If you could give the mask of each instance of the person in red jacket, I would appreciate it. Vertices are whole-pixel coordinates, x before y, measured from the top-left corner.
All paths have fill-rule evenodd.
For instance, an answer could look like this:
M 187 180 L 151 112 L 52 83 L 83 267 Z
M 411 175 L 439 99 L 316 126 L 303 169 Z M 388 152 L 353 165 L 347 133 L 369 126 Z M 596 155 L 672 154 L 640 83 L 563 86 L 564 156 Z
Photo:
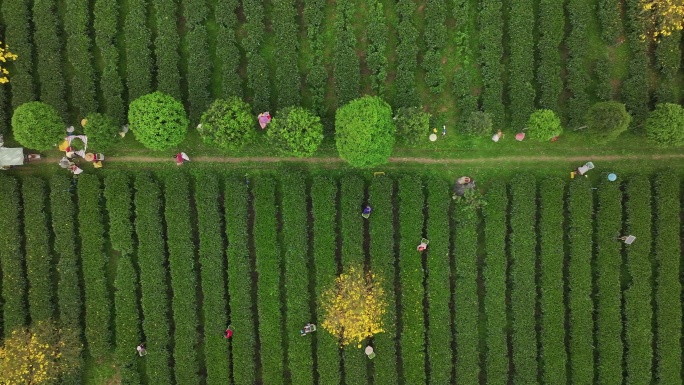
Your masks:
M 233 332 L 230 326 L 229 326 L 224 333 L 224 336 L 226 339 L 230 339 L 232 337 L 233 333 Z

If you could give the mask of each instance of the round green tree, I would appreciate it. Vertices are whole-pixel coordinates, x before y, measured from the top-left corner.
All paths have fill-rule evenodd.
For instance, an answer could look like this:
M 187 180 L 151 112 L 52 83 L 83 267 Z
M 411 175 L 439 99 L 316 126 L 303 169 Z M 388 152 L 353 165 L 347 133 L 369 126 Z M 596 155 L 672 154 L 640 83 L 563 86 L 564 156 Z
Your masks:
M 319 117 L 310 112 L 310 111 L 300 107 L 288 107 L 277 112 L 268 127 L 267 136 L 270 142 L 284 154 L 299 157 L 307 157 L 312 156 L 320 144 L 323 138 L 323 128 Z
M 139 97 L 130 104 L 128 115 L 129 127 L 139 142 L 149 149 L 154 150 L 165 150 L 176 146 L 184 140 L 189 122 L 186 113 L 182 104 L 171 96 L 158 91 Z
M 15 111 L 11 119 L 14 137 L 22 146 L 32 149 L 39 150 L 47 150 L 59 143 L 66 136 L 65 125 L 55 108 L 43 102 L 30 102 L 21 105 Z
M 466 135 L 475 136 L 482 136 L 486 135 L 491 134 L 493 127 L 493 122 L 490 114 L 482 111 L 473 111 L 468 118 L 468 119 L 462 130 Z
M 104 151 L 111 148 L 120 142 L 121 137 L 119 135 L 120 128 L 117 125 L 113 118 L 100 113 L 91 113 L 86 117 L 87 121 L 86 125 L 84 127 L 84 132 L 88 139 L 89 149 L 91 146 L 93 150 Z
M 205 143 L 211 144 L 226 149 L 237 150 L 250 143 L 256 138 L 255 119 L 252 115 L 250 106 L 240 98 L 234 96 L 227 99 L 221 99 L 215 100 L 206 112 L 202 115 L 198 131 L 202 137 Z
M 563 130 L 560 119 L 552 110 L 545 109 L 541 109 L 534 112 L 529 118 L 527 130 L 529 138 L 541 141 L 548 141 L 561 134 Z
M 663 146 L 680 146 L 684 145 L 684 108 L 677 104 L 667 103 L 657 104 L 655 110 L 650 113 L 645 123 L 644 130 L 648 139 L 657 144 Z
M 351 102 L 336 111 L 335 133 L 336 145 L 339 155 L 354 167 L 363 167 L 374 166 L 386 163 L 392 151 L 395 140 L 396 127 L 392 118 L 392 110 L 388 103 L 379 97 L 373 96 L 364 96 Z
M 622 133 L 626 131 L 631 121 L 631 116 L 625 108 L 625 104 L 613 101 L 599 102 L 593 105 L 589 110 L 586 118 L 587 132 L 591 134 L 592 138 L 600 142 L 607 142 L 615 139 Z
M 397 140 L 408 145 L 415 145 L 426 140 L 430 133 L 430 114 L 417 107 L 402 107 L 397 110 L 395 117 L 394 117 L 397 129 Z

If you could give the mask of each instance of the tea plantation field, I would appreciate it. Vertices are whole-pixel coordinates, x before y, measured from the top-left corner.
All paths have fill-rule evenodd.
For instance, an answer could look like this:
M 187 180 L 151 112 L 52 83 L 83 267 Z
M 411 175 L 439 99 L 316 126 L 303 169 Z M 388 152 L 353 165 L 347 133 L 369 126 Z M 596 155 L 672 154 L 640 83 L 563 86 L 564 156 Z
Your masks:
M 66 328 L 77 330 L 81 340 L 68 340 L 69 350 L 82 355 L 83 369 L 62 377 L 62 384 L 86 384 L 93 366 L 116 365 L 116 378 L 127 384 L 297 384 L 389 384 L 677 384 L 682 383 L 681 178 L 668 172 L 591 185 L 589 180 L 538 179 L 518 176 L 507 182 L 483 182 L 485 203 L 479 211 L 452 201 L 449 180 L 414 174 L 366 179 L 353 173 L 337 177 L 289 172 L 251 177 L 205 171 L 190 173 L 160 171 L 79 176 L 76 182 L 60 174 L 50 178 L 0 176 L 0 257 L 2 334 L 33 321 L 55 317 Z M 370 340 L 378 356 L 370 361 L 356 345 L 340 350 L 334 338 L 323 329 L 302 338 L 298 332 L 306 322 L 320 323 L 318 296 L 344 266 L 363 263 L 383 278 L 389 301 L 385 331 Z M 149 354 L 138 358 L 134 347 L 145 340 Z M 431 240 L 426 253 L 415 251 L 422 236 Z M 616 239 L 625 233 L 637 236 L 629 247 Z M 374 208 L 369 220 L 360 217 L 365 202 Z M 231 341 L 222 336 L 228 324 L 235 330 Z

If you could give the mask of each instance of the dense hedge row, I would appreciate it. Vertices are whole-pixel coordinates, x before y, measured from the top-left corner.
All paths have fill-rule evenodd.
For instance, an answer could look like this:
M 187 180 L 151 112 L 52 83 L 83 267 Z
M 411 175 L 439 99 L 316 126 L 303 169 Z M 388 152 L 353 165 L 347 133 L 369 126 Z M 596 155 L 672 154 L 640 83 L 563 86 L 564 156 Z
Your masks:
M 242 0 L 242 8 L 246 21 L 242 26 L 243 36 L 246 35 L 242 40 L 242 47 L 246 51 L 247 67 L 247 86 L 253 96 L 251 104 L 254 111 L 262 112 L 267 110 L 270 103 L 270 91 L 269 72 L 265 58 L 260 53 L 261 48 L 264 38 L 264 9 L 262 3 L 256 0 Z
M 226 264 L 224 260 L 225 245 L 222 232 L 222 215 L 219 202 L 221 198 L 218 179 L 214 174 L 202 173 L 195 177 L 194 192 L 194 199 L 197 215 L 197 225 L 199 237 L 199 259 L 202 300 L 204 356 L 206 372 L 206 384 L 211 385 L 219 385 L 228 383 L 230 377 L 229 344 L 222 335 L 229 323 L 227 310 L 226 287 L 231 291 L 231 315 L 233 319 L 233 328 L 240 338 L 233 341 L 233 352 L 238 354 L 233 357 L 235 372 L 235 384 L 253 383 L 254 373 L 254 326 L 251 314 L 251 307 L 247 305 L 247 313 L 243 312 L 236 304 L 244 302 L 244 292 L 250 293 L 251 279 L 249 270 L 241 272 L 230 251 L 234 249 L 229 246 L 228 259 L 229 273 L 228 286 L 225 280 Z M 229 232 L 234 228 L 235 220 L 228 210 L 232 207 L 230 199 L 242 199 L 245 203 L 243 207 L 236 205 L 243 212 L 245 226 L 240 230 L 246 234 L 246 191 L 241 192 L 230 189 L 226 197 L 226 227 Z M 245 247 L 234 251 L 244 254 Z M 235 238 L 236 247 L 241 247 Z
M 455 332 L 456 351 L 455 376 L 455 383 L 477 383 L 480 371 L 478 349 L 478 317 L 477 268 L 477 237 L 478 217 L 473 208 L 463 204 L 457 204 L 452 213 L 452 220 L 454 224 L 453 244 L 454 276 L 453 300 L 454 314 L 453 328 Z M 442 254 L 433 256 L 446 260 L 438 268 L 445 271 L 441 272 L 445 280 L 440 285 L 442 290 L 449 290 L 449 272 L 448 259 L 448 247 Z M 447 191 L 447 186 L 443 186 L 441 200 L 448 202 Z M 433 383 L 449 383 L 448 373 L 444 373 L 441 381 L 436 381 Z M 428 265 L 428 275 L 435 274 L 435 270 Z M 449 341 L 448 330 L 441 337 Z M 431 381 L 436 380 L 434 369 L 430 377 Z M 431 319 L 429 324 L 431 329 L 435 326 Z M 433 221 L 432 209 L 428 220 Z M 442 320 L 438 322 L 445 325 L 449 323 Z M 440 369 L 448 371 L 450 367 L 445 367 Z M 430 236 L 431 244 L 435 240 Z M 449 304 L 444 304 L 445 310 Z M 443 209 L 446 213 L 447 205 Z M 448 221 L 444 227 L 449 226 Z
M 274 180 L 266 177 L 255 178 L 252 185 L 254 217 L 253 235 L 256 258 L 257 284 L 257 307 L 259 319 L 259 330 L 260 348 L 263 382 L 276 384 L 284 382 L 284 357 L 282 323 L 281 284 L 281 262 L 279 246 L 277 240 L 276 227 L 275 184 Z
M 107 256 L 104 251 L 105 235 L 101 208 L 101 183 L 96 175 L 84 175 L 79 177 L 77 186 L 79 235 L 81 241 L 82 269 L 85 297 L 85 335 L 89 353 L 96 358 L 101 358 L 108 354 L 111 344 L 111 336 L 110 323 L 112 306 L 107 287 L 106 272 Z
M 323 0 L 309 0 L 304 3 L 304 18 L 306 22 L 306 32 L 307 40 L 311 53 L 308 57 L 306 81 L 310 99 L 311 108 L 319 115 L 324 115 L 326 109 L 325 104 L 325 86 L 327 75 L 323 62 L 324 38 L 322 24 L 324 20 L 324 9 L 326 2 Z
M 642 10 L 642 2 L 639 0 L 626 0 L 627 34 L 629 45 L 632 55 L 629 64 L 629 75 L 623 84 L 622 91 L 622 98 L 633 117 L 632 123 L 640 126 L 646 118 L 649 110 L 648 106 L 649 98 L 649 44 L 650 40 L 642 38 L 650 29 L 647 17 Z
M 563 271 L 564 263 L 564 230 L 563 226 L 564 214 L 564 195 L 565 181 L 554 178 L 543 181 L 539 187 L 539 265 L 540 278 L 539 283 L 541 290 L 540 307 L 541 311 L 540 354 L 541 376 L 545 384 L 567 384 L 565 337 L 565 316 Z
M 115 292 L 114 297 L 115 319 L 115 338 L 116 346 L 115 355 L 120 366 L 122 382 L 128 384 L 140 384 L 140 375 L 137 369 L 137 358 L 134 349 L 141 341 L 140 330 L 140 324 L 139 299 L 137 295 L 138 277 L 133 260 L 135 251 L 133 236 L 133 196 L 130 179 L 126 174 L 120 173 L 108 174 L 104 181 L 104 193 L 109 221 L 109 237 L 112 248 L 120 254 L 117 263 L 116 277 L 114 281 Z
M 626 384 L 644 384 L 651 383 L 653 355 L 652 345 L 653 341 L 652 326 L 653 312 L 651 306 L 652 291 L 651 280 L 653 275 L 651 257 L 652 238 L 651 185 L 647 177 L 639 176 L 628 181 L 625 190 L 627 200 L 625 204 L 626 220 L 626 234 L 639 234 L 638 240 L 625 248 L 630 285 L 624 292 L 625 326 Z
M 177 13 L 178 2 L 174 0 L 153 0 L 152 5 L 155 13 L 156 25 L 156 34 L 154 40 L 154 48 L 156 83 L 156 90 L 172 96 L 177 100 L 181 100 L 181 93 L 180 84 L 181 78 L 179 70 L 179 47 L 180 39 L 178 34 L 177 19 L 176 15 Z
M 0 261 L 2 274 L 3 312 L 3 329 L 6 336 L 14 329 L 25 325 L 28 319 L 27 304 L 27 281 L 24 269 L 25 259 L 20 247 L 21 243 L 20 196 L 19 185 L 15 179 L 7 176 L 0 176 L 0 196 L 4 197 L 3 203 L 0 207 Z
M 176 384 L 199 384 L 199 365 L 196 347 L 199 340 L 197 330 L 199 325 L 198 308 L 196 301 L 197 283 L 195 266 L 195 246 L 193 241 L 190 204 L 190 181 L 186 175 L 179 173 L 172 173 L 165 177 L 164 202 L 164 213 L 171 285 L 173 291 L 172 308 L 174 323 L 173 341 L 174 375 Z
M 351 266 L 363 266 L 365 261 L 364 252 L 364 225 L 361 211 L 364 200 L 364 180 L 357 176 L 344 176 L 340 181 L 340 226 L 339 231 L 341 239 L 341 255 L 343 268 L 346 269 Z M 358 384 L 367 383 L 366 363 L 367 359 L 362 349 L 357 348 L 354 344 L 350 344 L 343 351 L 345 384 Z
M 271 20 L 274 37 L 274 43 L 278 48 L 276 57 L 275 90 L 277 101 L 276 105 L 279 109 L 287 106 L 298 105 L 301 103 L 301 85 L 297 61 L 299 48 L 296 0 L 274 0 L 272 4 L 272 16 Z
M 61 175 L 55 175 L 50 182 L 50 215 L 52 220 L 53 246 L 59 274 L 59 280 L 57 284 L 57 299 L 60 324 L 65 329 L 73 331 L 81 337 L 83 332 L 81 286 L 79 280 L 79 264 L 74 234 L 76 233 L 76 212 L 72 190 L 72 179 Z M 70 358 L 70 362 L 82 363 L 82 337 L 65 341 L 66 348 L 62 353 Z M 82 383 L 81 370 L 75 370 L 70 373 L 62 376 L 61 383 L 67 385 L 77 385 Z
M 596 262 L 595 287 L 597 291 L 596 314 L 596 336 L 598 356 L 598 379 L 600 383 L 607 384 L 612 383 L 617 384 L 621 383 L 623 347 L 621 336 L 622 330 L 621 307 L 621 293 L 620 278 L 622 262 L 621 243 L 616 240 L 616 236 L 621 233 L 622 217 L 622 195 L 619 184 L 605 180 L 598 186 L 598 208 L 596 216 Z
M 66 0 L 66 13 L 67 17 L 63 18 L 64 28 L 66 35 L 66 55 L 74 71 L 70 81 L 72 107 L 78 110 L 77 116 L 81 118 L 92 112 L 96 112 L 98 107 L 95 85 L 95 78 L 91 50 L 92 46 L 91 37 L 87 32 L 91 21 L 91 12 L 87 2 L 80 0 Z
M 366 24 L 366 34 L 368 42 L 366 50 L 366 64 L 370 73 L 370 77 L 371 87 L 377 95 L 384 96 L 385 92 L 385 84 L 387 76 L 387 68 L 388 64 L 387 53 L 388 28 L 383 5 L 379 0 L 368 0 L 368 14 Z
M 239 6 L 239 0 L 222 0 L 217 2 L 215 6 L 214 15 L 218 24 L 217 43 L 215 49 L 215 53 L 221 64 L 221 75 L 222 97 L 226 98 L 230 96 L 242 97 L 242 89 L 241 80 L 239 75 L 240 55 L 237 45 L 236 36 L 236 30 L 238 26 L 237 16 L 236 12 Z
M 330 177 L 316 176 L 313 180 L 310 192 L 313 221 L 313 250 L 315 274 L 315 292 L 317 300 L 317 308 L 321 308 L 322 304 L 320 302 L 321 294 L 328 286 L 334 282 L 338 269 L 335 257 L 337 244 L 336 233 L 336 220 L 337 212 L 335 203 L 338 195 L 336 182 Z M 316 335 L 317 340 L 316 347 L 318 383 L 335 385 L 341 383 L 340 352 L 338 341 L 330 334 L 321 329 Z M 322 322 L 322 318 L 318 318 L 318 325 Z
M 569 219 L 568 241 L 569 245 L 568 279 L 569 330 L 570 381 L 574 384 L 593 384 L 594 375 L 593 336 L 593 305 L 591 297 L 592 289 L 592 274 L 591 270 L 592 248 L 592 229 L 593 200 L 590 182 L 585 177 L 571 182 L 567 204 Z
M 99 91 L 104 102 L 103 110 L 120 125 L 124 123 L 125 109 L 123 97 L 123 82 L 119 72 L 119 66 L 125 64 L 120 62 L 120 58 L 118 49 L 115 43 L 118 31 L 118 20 L 120 15 L 117 2 L 106 0 L 95 0 L 93 7 L 94 21 L 93 28 L 95 32 L 95 42 L 102 58 L 104 65 L 99 80 Z
M 59 37 L 56 0 L 43 0 L 33 2 L 32 15 L 33 27 L 33 43 L 36 49 L 37 64 L 36 62 L 37 76 L 40 86 L 40 100 L 55 107 L 62 118 L 67 120 L 66 86 L 62 70 L 62 56 L 63 48 Z
M 537 17 L 538 29 L 540 34 L 537 44 L 537 53 L 538 58 L 537 77 L 536 79 L 539 85 L 539 107 L 552 110 L 560 114 L 558 103 L 559 98 L 563 90 L 563 81 L 561 78 L 561 60 L 560 53 L 558 49 L 563 39 L 565 27 L 565 22 L 563 2 L 552 0 L 540 0 L 539 5 L 539 12 Z
M 416 176 L 404 176 L 398 180 L 399 226 L 400 243 L 399 248 L 400 258 L 399 262 L 402 328 L 400 338 L 403 373 L 405 384 L 424 384 L 426 380 L 425 349 L 425 325 L 423 301 L 424 297 L 424 291 L 423 282 L 424 278 L 423 263 L 424 254 L 415 251 L 423 234 L 423 216 L 424 198 L 421 179 Z
M 285 267 L 286 306 L 287 310 L 285 327 L 288 337 L 288 366 L 292 384 L 314 384 L 312 353 L 312 338 L 301 338 L 296 334 L 306 323 L 311 322 L 311 316 L 308 273 L 309 268 L 307 219 L 308 213 L 306 209 L 306 186 L 304 177 L 301 173 L 289 172 L 283 175 L 281 182 L 282 200 L 280 205 L 282 212 L 282 233 Z
M 485 252 L 483 272 L 485 290 L 484 303 L 484 309 L 486 316 L 486 359 L 484 367 L 488 384 L 494 384 L 503 385 L 508 383 L 508 370 L 509 362 L 507 342 L 506 287 L 506 272 L 507 268 L 506 245 L 506 236 L 507 232 L 506 217 L 508 203 L 506 188 L 504 182 L 496 182 L 489 186 L 486 196 L 487 205 L 483 207 Z
M 410 0 L 399 0 L 396 5 L 396 9 L 398 18 L 397 31 L 399 41 L 396 48 L 396 78 L 394 82 L 396 89 L 395 99 L 392 104 L 394 108 L 403 107 L 419 106 L 419 99 L 416 88 L 417 53 L 419 49 L 417 44 L 418 32 L 414 24 L 414 13 L 416 9 L 415 3 Z
M 566 114 L 572 127 L 577 127 L 582 125 L 584 115 L 590 106 L 590 97 L 586 88 L 590 82 L 590 77 L 586 69 L 587 54 L 588 24 L 592 16 L 592 8 L 590 3 L 584 0 L 568 0 L 566 7 L 570 22 L 570 33 L 565 41 L 567 46 L 569 55 L 566 66 L 567 72 L 567 83 L 566 88 L 572 95 L 567 104 Z
M 27 22 L 30 18 L 28 1 L 22 0 L 4 0 L 0 9 L 2 11 L 3 21 L 5 28 L 3 43 L 8 45 L 12 53 L 16 54 L 22 59 L 12 62 L 14 69 L 11 75 L 11 102 L 12 110 L 27 102 L 36 100 L 36 89 L 34 83 L 34 63 L 32 59 L 33 55 L 34 47 L 31 41 L 31 25 Z
M 35 177 L 28 177 L 22 181 L 23 222 L 24 226 L 23 231 L 25 242 L 24 246 L 26 263 L 26 269 L 29 286 L 28 295 L 29 315 L 32 322 L 49 320 L 55 312 L 54 301 L 52 297 L 53 290 L 52 265 L 52 257 L 49 245 L 49 237 L 46 213 L 46 194 L 45 183 L 42 179 Z
M 655 299 L 657 332 L 655 337 L 656 355 L 656 378 L 659 383 L 677 383 L 681 381 L 682 360 L 682 348 L 680 343 L 682 312 L 680 296 L 682 287 L 679 277 L 681 266 L 681 254 L 680 231 L 681 225 L 680 212 L 681 208 L 680 199 L 681 195 L 680 180 L 675 174 L 665 172 L 656 176 L 654 183 L 655 189 L 655 234 L 654 253 L 656 261 L 655 288 Z
M 185 46 L 188 47 L 187 56 L 187 66 L 186 74 L 188 91 L 187 98 L 187 103 L 189 106 L 189 118 L 193 124 L 198 122 L 202 114 L 209 106 L 211 102 L 210 87 L 212 73 L 211 66 L 212 61 L 209 51 L 206 21 L 209 11 L 208 6 L 206 1 L 198 0 L 183 0 L 182 3 L 187 31 L 184 37 Z
M 678 87 L 677 87 L 679 71 L 680 71 L 682 53 L 680 47 L 680 43 L 682 39 L 682 35 L 681 31 L 676 31 L 668 36 L 662 36 L 655 49 L 656 65 L 661 75 L 660 82 L 655 95 L 658 102 L 663 103 L 679 103 L 679 98 Z
M 126 53 L 126 84 L 128 92 L 128 101 L 131 102 L 139 97 L 147 94 L 152 91 L 152 77 L 153 63 L 151 55 L 151 33 L 147 25 L 147 1 L 132 1 L 128 7 L 128 12 L 125 17 L 124 30 Z
M 511 286 L 512 332 L 512 357 L 514 368 L 513 378 L 516 383 L 529 384 L 536 382 L 537 378 L 537 358 L 536 349 L 530 348 L 537 346 L 535 327 L 535 313 L 536 295 L 535 274 L 536 252 L 536 238 L 530 235 L 535 233 L 536 215 L 536 187 L 534 181 L 522 175 L 518 175 L 510 182 L 511 203 L 509 221 L 510 230 L 509 245 L 510 263 L 509 280 Z
M 159 186 L 149 173 L 141 173 L 136 175 L 134 184 L 135 190 L 134 204 L 135 208 L 135 228 L 138 240 L 138 261 L 140 278 L 141 300 L 143 319 L 143 331 L 146 338 L 147 348 L 149 353 L 146 357 L 146 370 L 148 378 L 154 378 L 157 383 L 171 383 L 171 373 L 169 349 L 171 340 L 170 335 L 170 321 L 168 317 L 170 313 L 166 260 L 161 212 L 161 194 Z
M 455 20 L 458 39 L 456 42 L 456 48 L 460 54 L 460 66 L 454 74 L 452 86 L 456 97 L 456 104 L 458 111 L 458 126 L 465 125 L 472 112 L 478 111 L 478 96 L 475 96 L 471 86 L 474 80 L 478 70 L 476 69 L 477 59 L 471 47 L 471 40 L 476 28 L 476 20 L 471 17 L 473 6 L 468 0 L 453 0 L 453 17 Z
M 508 25 L 509 48 L 508 73 L 508 88 L 510 119 L 510 125 L 516 130 L 524 128 L 535 107 L 534 70 L 535 59 L 534 54 L 533 20 L 535 15 L 532 0 L 513 0 L 509 1 Z
M 334 56 L 334 80 L 337 97 L 337 105 L 340 107 L 359 97 L 360 83 L 360 60 L 356 54 L 355 49 L 357 43 L 353 28 L 354 11 L 355 7 L 351 0 L 340 0 L 336 2 L 336 13 L 335 24 L 336 38 Z
M 425 72 L 425 82 L 433 94 L 438 94 L 443 91 L 446 78 L 442 68 L 442 61 L 443 51 L 446 44 L 447 36 L 446 17 L 447 13 L 446 8 L 446 0 L 430 0 L 425 3 L 424 24 L 425 22 L 424 37 L 424 54 L 422 60 L 422 67 Z
M 503 101 L 503 75 L 504 69 L 501 62 L 503 55 L 503 25 L 501 21 L 503 16 L 503 6 L 501 0 L 484 0 L 480 2 L 478 11 L 479 47 L 479 62 L 484 88 L 482 92 L 482 107 L 484 111 L 491 114 L 495 128 L 503 128 L 506 120 Z
M 601 36 L 606 44 L 611 46 L 617 43 L 617 39 L 619 38 L 622 28 L 621 21 L 621 4 L 620 0 L 600 0 L 598 3 L 598 16 L 601 26 Z
M 375 178 L 371 183 L 368 194 L 368 202 L 373 209 L 369 224 L 371 270 L 378 276 L 383 278 L 382 286 L 385 292 L 387 304 L 384 322 L 384 332 L 374 336 L 374 348 L 380 353 L 373 359 L 373 384 L 378 385 L 394 385 L 399 383 L 397 353 L 395 339 L 397 335 L 397 316 L 395 286 L 394 221 L 393 200 L 393 181 L 388 178 Z

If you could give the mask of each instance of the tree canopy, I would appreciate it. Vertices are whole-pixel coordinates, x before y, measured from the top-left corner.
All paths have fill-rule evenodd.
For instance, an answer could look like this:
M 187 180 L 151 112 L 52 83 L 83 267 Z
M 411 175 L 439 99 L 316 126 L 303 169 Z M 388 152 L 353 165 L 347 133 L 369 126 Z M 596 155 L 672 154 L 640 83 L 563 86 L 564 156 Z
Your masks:
M 36 101 L 23 104 L 16 109 L 12 117 L 12 125 L 14 137 L 22 146 L 37 150 L 47 150 L 53 147 L 61 141 L 66 134 L 65 125 L 62 119 L 55 108 L 45 103 Z
M 153 150 L 165 150 L 176 146 L 182 142 L 185 137 L 189 121 L 182 103 L 167 94 L 158 91 L 139 97 L 130 104 L 128 115 L 130 129 L 138 140 L 147 148 Z
M 321 123 L 320 118 L 308 110 L 301 107 L 288 107 L 278 111 L 268 126 L 267 135 L 270 141 L 281 153 L 298 157 L 307 157 L 312 156 L 317 149 L 323 138 L 323 127 Z
M 219 99 L 214 101 L 206 112 L 202 116 L 198 127 L 198 131 L 202 137 L 205 143 L 211 144 L 226 149 L 237 150 L 250 143 L 256 138 L 255 123 L 256 121 L 252 114 L 250 105 L 239 98 L 234 96 L 227 99 Z

